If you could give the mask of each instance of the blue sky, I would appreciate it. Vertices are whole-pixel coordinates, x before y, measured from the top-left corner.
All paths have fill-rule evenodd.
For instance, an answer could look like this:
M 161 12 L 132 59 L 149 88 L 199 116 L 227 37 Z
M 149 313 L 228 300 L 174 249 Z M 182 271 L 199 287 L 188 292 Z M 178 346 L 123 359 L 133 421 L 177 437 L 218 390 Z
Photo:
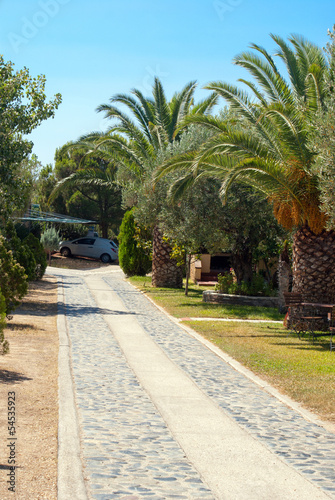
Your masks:
M 75 140 L 83 134 L 96 130 L 105 130 L 108 124 L 101 114 L 96 113 L 97 106 L 107 102 L 115 93 L 128 93 L 134 86 L 149 96 L 155 74 L 162 80 L 168 98 L 191 80 L 197 80 L 199 86 L 196 95 L 199 100 L 208 94 L 200 88 L 210 81 L 223 80 L 232 83 L 246 74 L 231 63 L 234 56 L 247 49 L 252 41 L 272 52 L 275 46 L 268 34 L 275 33 L 285 38 L 295 32 L 323 47 L 328 41 L 327 32 L 335 23 L 335 0 L 322 0 L 318 3 L 313 0 L 272 2 L 263 0 L 121 0 L 25 0 L 0 0 L 0 51 L 5 59 L 14 62 L 16 70 L 27 66 L 32 76 L 44 73 L 47 79 L 46 93 L 50 97 L 60 91 L 63 101 L 54 118 L 43 123 L 32 135 L 34 150 L 43 164 L 53 163 L 55 149 L 70 140 Z

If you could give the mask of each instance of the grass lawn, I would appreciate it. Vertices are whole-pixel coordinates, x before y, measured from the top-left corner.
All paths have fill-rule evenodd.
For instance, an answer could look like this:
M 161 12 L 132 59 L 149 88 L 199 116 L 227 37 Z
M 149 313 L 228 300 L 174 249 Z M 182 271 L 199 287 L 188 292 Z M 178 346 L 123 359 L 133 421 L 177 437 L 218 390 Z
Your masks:
M 209 288 L 190 284 L 188 297 L 184 295 L 184 290 L 167 288 L 151 288 L 151 277 L 136 277 L 129 278 L 129 281 L 144 292 L 159 305 L 165 308 L 169 313 L 177 318 L 195 317 L 210 318 L 231 318 L 248 319 L 277 320 L 282 321 L 284 317 L 276 308 L 271 308 L 247 306 L 242 306 L 215 304 L 202 302 L 202 292 Z
M 270 323 L 228 322 L 215 322 L 210 321 L 186 321 L 185 323 L 275 387 L 324 419 L 335 423 L 335 351 L 329 352 L 329 337 L 320 338 L 313 344 L 309 338 L 302 340 L 288 333 L 282 324 Z M 155 289 L 151 287 L 151 277 L 134 277 L 128 280 L 146 293 L 149 297 L 177 318 L 196 317 L 283 320 L 277 309 L 247 306 L 230 306 L 202 303 L 202 292 L 205 288 L 191 285 L 189 297 L 185 297 L 183 290 L 171 289 Z
M 187 324 L 200 334 L 206 338 L 282 392 L 316 413 L 324 419 L 329 420 L 335 423 L 335 352 L 329 350 L 329 337 L 322 338 L 313 344 L 309 338 L 301 340 L 292 335 L 287 336 L 287 331 L 282 325 L 267 323 L 246 323 L 227 322 L 223 323 L 213 322 L 194 322 L 187 322 Z

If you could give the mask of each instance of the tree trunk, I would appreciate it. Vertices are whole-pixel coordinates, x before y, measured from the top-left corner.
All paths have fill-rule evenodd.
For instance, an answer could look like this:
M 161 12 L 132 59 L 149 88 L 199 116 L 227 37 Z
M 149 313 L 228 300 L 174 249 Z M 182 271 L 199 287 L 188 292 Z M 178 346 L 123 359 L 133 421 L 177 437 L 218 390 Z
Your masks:
M 278 291 L 279 305 L 279 309 L 284 312 L 285 308 L 285 304 L 284 293 L 290 291 L 290 286 L 292 275 L 292 271 L 290 263 L 290 257 L 288 252 L 287 243 L 279 257 L 278 272 Z
M 294 236 L 293 255 L 293 291 L 301 293 L 305 301 L 328 303 L 333 303 L 335 299 L 335 231 L 324 231 L 320 234 L 316 235 L 307 227 L 303 227 L 296 232 Z
M 192 259 L 192 255 L 193 254 L 189 253 L 186 258 L 186 277 L 185 292 L 185 296 L 188 296 L 189 283 L 191 264 Z
M 182 276 L 182 271 L 181 267 L 178 267 L 176 260 L 170 258 L 171 248 L 168 244 L 163 241 L 163 238 L 158 226 L 155 226 L 153 234 L 153 247 L 152 270 L 152 285 L 155 287 L 161 287 L 182 288 L 183 279 Z
M 239 285 L 242 281 L 251 282 L 253 274 L 252 261 L 252 256 L 250 252 L 246 251 L 247 252 L 232 254 L 232 266 L 235 272 L 236 278 Z
M 108 223 L 106 221 L 102 220 L 100 226 L 101 230 L 102 238 L 108 239 Z

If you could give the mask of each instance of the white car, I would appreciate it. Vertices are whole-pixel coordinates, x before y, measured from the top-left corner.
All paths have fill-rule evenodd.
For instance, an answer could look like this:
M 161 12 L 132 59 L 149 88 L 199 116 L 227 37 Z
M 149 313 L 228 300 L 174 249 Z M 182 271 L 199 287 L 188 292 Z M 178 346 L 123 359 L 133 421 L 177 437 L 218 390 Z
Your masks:
M 69 241 L 62 241 L 59 246 L 59 250 L 62 255 L 66 257 L 77 256 L 89 257 L 99 259 L 104 263 L 112 262 L 118 259 L 118 246 L 113 241 L 106 239 L 90 235 L 88 236 Z

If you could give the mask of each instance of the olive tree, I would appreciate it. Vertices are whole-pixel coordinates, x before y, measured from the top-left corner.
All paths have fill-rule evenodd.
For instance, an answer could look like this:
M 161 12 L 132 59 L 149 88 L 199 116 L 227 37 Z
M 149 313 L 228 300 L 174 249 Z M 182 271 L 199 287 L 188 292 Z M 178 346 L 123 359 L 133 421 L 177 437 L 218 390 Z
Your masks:
M 15 72 L 13 62 L 6 62 L 0 54 L 0 178 L 0 216 L 5 219 L 16 208 L 22 208 L 26 197 L 22 196 L 27 180 L 19 174 L 21 162 L 28 160 L 34 144 L 26 138 L 41 122 L 53 116 L 61 101 L 61 94 L 56 94 L 52 100 L 48 101 L 45 94 L 45 88 L 46 80 L 44 75 L 40 75 L 35 78 L 31 77 L 27 68 Z

